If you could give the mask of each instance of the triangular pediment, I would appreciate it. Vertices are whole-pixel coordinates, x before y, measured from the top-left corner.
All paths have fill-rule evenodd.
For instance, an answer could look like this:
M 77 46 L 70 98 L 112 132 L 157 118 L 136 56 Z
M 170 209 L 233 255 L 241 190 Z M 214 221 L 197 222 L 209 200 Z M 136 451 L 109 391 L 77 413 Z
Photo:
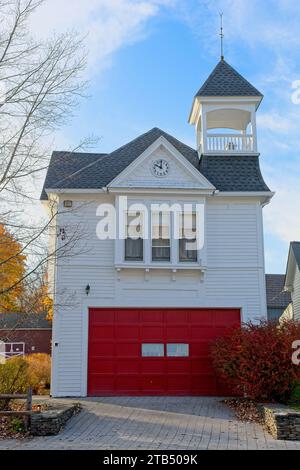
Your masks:
M 214 190 L 215 188 L 199 171 L 199 170 L 188 161 L 163 135 L 151 145 L 133 162 L 107 186 L 112 188 L 161 189 L 185 189 Z M 165 176 L 159 176 L 155 174 L 154 168 L 155 162 L 161 161 L 166 162 L 167 170 Z

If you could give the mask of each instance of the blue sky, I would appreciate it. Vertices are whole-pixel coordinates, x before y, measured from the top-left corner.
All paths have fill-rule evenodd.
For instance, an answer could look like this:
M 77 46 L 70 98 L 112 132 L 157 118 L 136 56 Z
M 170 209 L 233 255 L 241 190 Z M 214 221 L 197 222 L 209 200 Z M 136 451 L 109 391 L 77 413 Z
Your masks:
M 193 96 L 219 60 L 219 12 L 224 12 L 225 39 L 225 59 L 264 93 L 265 98 L 258 112 L 259 145 L 263 175 L 269 185 L 277 194 L 270 206 L 265 209 L 265 233 L 266 263 L 268 272 L 284 272 L 289 241 L 300 238 L 300 197 L 299 193 L 300 179 L 300 105 L 292 102 L 293 82 L 300 79 L 299 51 L 300 47 L 300 2 L 295 0 L 209 0 L 151 0 L 147 1 L 131 0 L 73 0 L 70 11 L 70 0 L 48 0 L 33 20 L 32 28 L 35 33 L 42 36 L 48 34 L 53 30 L 75 29 L 84 34 L 88 33 L 87 46 L 90 51 L 87 74 L 90 81 L 89 98 L 82 102 L 77 114 L 67 126 L 54 136 L 55 148 L 60 150 L 77 147 L 79 139 L 91 134 L 101 137 L 98 146 L 92 151 L 109 152 L 155 126 L 159 127 L 195 147 L 195 131 L 187 122 Z

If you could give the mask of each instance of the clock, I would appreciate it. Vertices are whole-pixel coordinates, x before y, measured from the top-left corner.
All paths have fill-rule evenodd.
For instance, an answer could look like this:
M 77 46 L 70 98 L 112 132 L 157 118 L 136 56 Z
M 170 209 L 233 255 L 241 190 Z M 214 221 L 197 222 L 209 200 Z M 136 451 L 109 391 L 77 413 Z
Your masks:
M 168 175 L 169 171 L 169 164 L 166 160 L 162 159 L 157 159 L 159 160 L 154 161 L 152 165 L 152 171 L 155 176 L 160 177 L 165 177 Z

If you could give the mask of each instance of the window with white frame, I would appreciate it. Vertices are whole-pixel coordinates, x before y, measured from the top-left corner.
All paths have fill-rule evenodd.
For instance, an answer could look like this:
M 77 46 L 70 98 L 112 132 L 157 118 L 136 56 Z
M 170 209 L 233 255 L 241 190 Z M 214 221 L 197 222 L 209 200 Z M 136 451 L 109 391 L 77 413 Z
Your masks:
M 188 263 L 189 262 L 197 262 L 198 258 L 197 247 L 197 217 L 196 213 L 179 213 L 179 228 L 180 232 L 179 245 L 179 261 Z
M 125 245 L 125 261 L 143 261 L 144 257 L 144 251 L 143 228 L 143 213 L 136 213 L 134 214 L 130 212 L 126 214 L 126 227 L 125 234 L 126 232 Z
M 167 344 L 167 357 L 189 357 L 189 344 Z
M 152 212 L 152 225 L 151 223 L 152 234 L 151 241 L 152 239 L 152 261 L 157 262 L 170 262 L 171 258 L 171 251 L 170 228 L 170 212 Z
M 146 344 L 142 344 L 142 357 L 164 357 L 164 344 L 152 344 L 144 343 Z

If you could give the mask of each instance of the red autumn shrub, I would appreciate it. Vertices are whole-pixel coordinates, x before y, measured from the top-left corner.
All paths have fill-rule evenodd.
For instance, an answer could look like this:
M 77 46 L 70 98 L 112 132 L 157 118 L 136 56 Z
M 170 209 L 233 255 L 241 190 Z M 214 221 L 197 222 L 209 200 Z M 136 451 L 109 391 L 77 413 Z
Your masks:
M 285 322 L 279 327 L 275 322 L 269 323 L 264 321 L 258 324 L 247 323 L 242 328 L 233 331 L 227 336 L 219 339 L 214 343 L 212 352 L 215 369 L 220 378 L 236 393 L 245 395 L 254 400 L 273 401 L 285 401 L 289 399 L 295 385 L 300 379 L 300 367 L 292 363 L 292 356 L 294 352 L 292 346 L 294 341 L 300 340 L 300 322 L 290 321 Z

